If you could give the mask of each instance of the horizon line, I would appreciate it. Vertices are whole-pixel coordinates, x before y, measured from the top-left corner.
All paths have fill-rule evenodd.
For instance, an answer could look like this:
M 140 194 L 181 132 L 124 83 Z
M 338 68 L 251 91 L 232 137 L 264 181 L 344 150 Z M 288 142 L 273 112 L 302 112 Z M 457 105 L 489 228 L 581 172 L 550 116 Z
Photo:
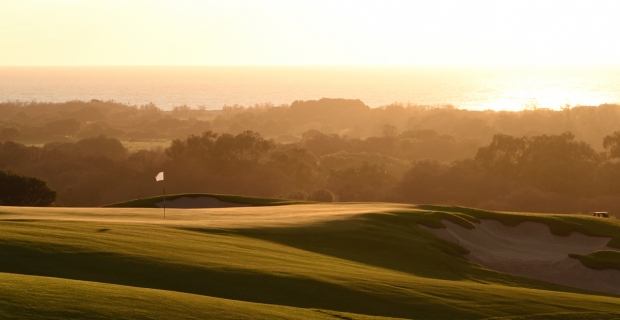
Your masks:
M 417 65 L 413 64 L 387 64 L 383 65 L 379 64 L 361 64 L 357 65 L 347 64 L 255 64 L 187 64 L 94 64 L 72 65 L 0 65 L 0 68 L 9 68 L 13 67 L 17 68 L 24 67 L 24 68 L 33 67 L 41 68 L 48 67 L 306 67 L 310 68 L 315 67 L 331 67 L 354 68 L 446 68 L 502 68 L 525 67 L 616 67 L 620 67 L 620 63 L 615 64 L 487 64 L 478 65 L 476 64 L 466 64 L 462 65 L 454 64 L 435 64 L 437 65 L 421 64 Z

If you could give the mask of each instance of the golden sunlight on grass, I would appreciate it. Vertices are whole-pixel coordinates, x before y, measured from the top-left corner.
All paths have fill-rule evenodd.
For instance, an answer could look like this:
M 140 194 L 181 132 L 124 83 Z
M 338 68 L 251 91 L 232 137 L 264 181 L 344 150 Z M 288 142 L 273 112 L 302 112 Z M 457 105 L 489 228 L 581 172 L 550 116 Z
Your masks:
M 122 311 L 149 314 L 177 314 L 177 306 L 146 307 L 166 297 L 181 304 L 229 305 L 243 318 L 254 308 L 265 314 L 282 312 L 287 306 L 304 309 L 291 309 L 287 319 L 316 312 L 332 314 L 347 313 L 403 318 L 454 317 L 481 318 L 494 316 L 543 314 L 560 311 L 573 312 L 581 318 L 595 318 L 602 312 L 608 315 L 617 315 L 618 298 L 493 271 L 471 263 L 462 257 L 468 250 L 441 239 L 417 226 L 433 224 L 443 219 L 455 221 L 494 217 L 501 220 L 534 219 L 566 227 L 575 225 L 556 221 L 553 216 L 508 215 L 464 208 L 428 209 L 388 204 L 301 204 L 271 207 L 171 210 L 172 219 L 164 224 L 157 209 L 115 208 L 2 208 L 0 215 L 0 249 L 12 259 L 0 261 L 0 271 L 8 289 L 1 292 L 3 309 L 18 314 L 35 316 L 47 312 L 73 315 L 89 311 L 107 318 Z M 34 281 L 44 285 L 40 288 L 49 298 L 36 306 L 16 307 L 27 295 L 15 288 Z M 151 310 L 131 309 L 124 302 L 119 310 L 106 307 L 114 301 L 135 294 L 144 295 L 137 304 Z M 87 300 L 68 306 L 69 297 L 88 293 L 104 297 L 96 309 Z M 221 308 L 200 308 L 185 310 L 186 317 L 212 316 L 220 314 Z M 597 221 L 588 218 L 574 217 L 585 229 Z M 618 232 L 618 223 L 611 222 L 601 232 Z M 9 273 L 59 278 L 33 278 Z M 116 285 L 147 288 L 122 289 Z M 247 223 L 251 215 L 254 223 Z

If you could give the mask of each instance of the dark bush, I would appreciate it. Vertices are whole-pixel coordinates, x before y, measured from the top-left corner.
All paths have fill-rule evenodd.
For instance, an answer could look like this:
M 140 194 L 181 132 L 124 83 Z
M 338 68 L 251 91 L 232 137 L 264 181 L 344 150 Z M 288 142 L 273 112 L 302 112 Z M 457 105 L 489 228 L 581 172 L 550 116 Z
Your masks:
M 34 177 L 30 177 L 18 174 L 12 172 L 0 171 L 0 205 L 7 206 L 47 206 L 53 203 L 57 196 L 57 192 L 49 188 L 46 182 Z
M 113 159 L 124 159 L 127 155 L 127 150 L 118 139 L 112 138 L 108 138 L 101 134 L 100 136 L 83 139 L 74 144 L 75 151 L 80 154 L 90 156 L 104 156 Z

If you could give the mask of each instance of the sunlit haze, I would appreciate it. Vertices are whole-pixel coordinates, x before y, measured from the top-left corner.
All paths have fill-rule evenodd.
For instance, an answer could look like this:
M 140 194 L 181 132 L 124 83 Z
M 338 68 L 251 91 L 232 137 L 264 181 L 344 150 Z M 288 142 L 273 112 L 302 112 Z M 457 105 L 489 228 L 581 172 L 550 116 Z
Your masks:
M 54 0 L 0 0 L 0 66 L 98 65 L 363 65 L 460 66 L 499 65 L 619 65 L 620 45 L 617 33 L 620 28 L 620 21 L 617 17 L 620 5 L 617 1 L 280 1 L 276 0 L 236 1 Z
M 0 0 L 0 318 L 39 320 L 52 318 L 153 319 L 368 319 L 620 319 L 620 0 Z

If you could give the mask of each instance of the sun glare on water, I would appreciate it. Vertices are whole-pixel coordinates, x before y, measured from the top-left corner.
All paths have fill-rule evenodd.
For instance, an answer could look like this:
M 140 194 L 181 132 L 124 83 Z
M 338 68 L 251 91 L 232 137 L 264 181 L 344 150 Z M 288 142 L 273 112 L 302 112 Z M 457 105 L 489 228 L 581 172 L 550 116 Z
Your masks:
M 620 42 L 616 40 L 620 22 L 616 15 L 620 6 L 616 1 L 440 1 L 316 1 L 308 2 L 273 0 L 249 1 L 119 1 L 47 1 L 25 0 L 17 2 L 0 1 L 0 42 L 5 44 L 0 51 L 0 66 L 271 66 L 319 68 L 311 71 L 291 68 L 254 70 L 221 74 L 223 80 L 211 76 L 180 78 L 179 72 L 164 85 L 155 77 L 140 84 L 151 88 L 145 91 L 130 82 L 139 74 L 109 81 L 104 89 L 94 76 L 76 84 L 70 72 L 62 72 L 62 82 L 29 84 L 23 90 L 5 73 L 5 92 L 0 92 L 0 100 L 43 100 L 54 101 L 99 98 L 136 103 L 154 102 L 164 108 L 185 104 L 220 109 L 224 104 L 287 103 L 298 100 L 332 97 L 360 99 L 374 108 L 397 101 L 421 104 L 448 104 L 467 109 L 519 110 L 532 105 L 555 109 L 563 105 L 594 105 L 620 101 L 620 92 L 617 87 L 620 62 Z M 377 68 L 390 67 L 389 71 L 373 70 L 325 72 L 325 67 Z M 121 81 L 127 84 L 126 92 L 115 88 Z M 432 68 L 422 72 L 411 72 L 411 68 Z M 44 91 L 57 86 L 52 96 Z M 544 71 L 553 65 L 559 70 Z M 577 67 L 586 69 L 570 74 Z

